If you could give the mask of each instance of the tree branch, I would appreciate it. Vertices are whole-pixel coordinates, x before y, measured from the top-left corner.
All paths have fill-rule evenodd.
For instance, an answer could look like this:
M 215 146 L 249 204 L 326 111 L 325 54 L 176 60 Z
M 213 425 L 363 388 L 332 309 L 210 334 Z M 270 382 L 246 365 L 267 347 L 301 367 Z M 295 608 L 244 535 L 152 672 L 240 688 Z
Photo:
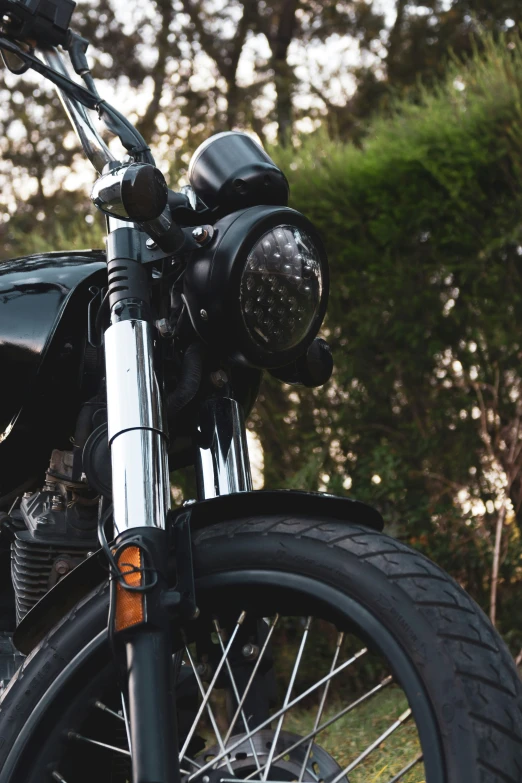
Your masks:
M 190 19 L 199 38 L 200 43 L 206 54 L 214 60 L 219 70 L 220 74 L 224 75 L 227 68 L 226 58 L 216 43 L 216 39 L 206 30 L 203 21 L 203 13 L 201 0 L 197 0 L 197 2 L 192 2 L 192 0 L 182 0 L 183 9 Z
M 137 122 L 137 129 L 147 141 L 151 139 L 155 131 L 157 116 L 159 112 L 165 79 L 167 62 L 171 52 L 171 47 L 168 39 L 174 11 L 170 0 L 156 0 L 156 7 L 160 14 L 161 24 L 156 41 L 158 53 L 158 59 L 151 73 L 153 81 L 153 94 L 144 114 Z

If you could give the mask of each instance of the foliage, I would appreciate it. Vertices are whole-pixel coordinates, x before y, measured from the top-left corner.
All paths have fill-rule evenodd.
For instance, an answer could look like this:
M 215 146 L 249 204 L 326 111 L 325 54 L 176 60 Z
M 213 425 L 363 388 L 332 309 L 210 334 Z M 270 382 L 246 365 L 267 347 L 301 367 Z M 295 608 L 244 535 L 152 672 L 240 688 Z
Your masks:
M 191 152 L 209 134 L 232 128 L 251 128 L 264 140 L 277 136 L 280 143 L 289 143 L 300 128 L 310 129 L 322 123 L 342 140 L 363 138 L 369 116 L 388 105 L 395 94 L 416 93 L 419 78 L 430 84 L 442 78 L 450 48 L 461 55 L 469 51 L 474 36 L 485 29 L 498 33 L 522 22 L 522 8 L 517 0 L 451 0 L 435 0 L 427 6 L 420 0 L 395 0 L 395 14 L 384 15 L 379 0 L 148 0 L 142 4 L 132 0 L 123 6 L 112 0 L 86 0 L 75 8 L 74 28 L 92 42 L 88 54 L 102 95 L 118 104 L 138 126 L 162 164 L 173 176 L 185 171 Z M 0 219 L 1 257 L 10 257 L 22 251 L 16 242 L 16 231 L 26 232 L 26 225 L 40 219 L 40 234 L 46 235 L 53 220 L 65 221 L 62 191 L 70 191 L 80 213 L 87 214 L 85 195 L 94 175 L 86 165 L 56 93 L 48 83 L 30 73 L 22 77 L 0 71 L 0 201 L 6 208 L 3 223 Z
M 421 102 L 398 103 L 393 118 L 375 121 L 363 148 L 328 141 L 323 134 L 304 141 L 296 157 L 278 149 L 274 152 L 291 177 L 292 205 L 307 214 L 320 228 L 331 259 L 332 290 L 325 333 L 333 348 L 336 368 L 333 380 L 325 388 L 312 391 L 285 388 L 271 381 L 265 387 L 253 421 L 265 451 L 266 483 L 292 487 L 296 476 L 310 488 L 346 492 L 379 507 L 391 531 L 410 540 L 464 583 L 487 608 L 496 525 L 502 512 L 506 523 L 500 550 L 500 628 L 512 632 L 512 645 L 520 647 L 522 620 L 517 594 L 522 579 L 521 512 L 522 500 L 521 451 L 522 205 L 522 42 L 487 41 L 484 54 L 474 56 L 466 66 L 454 62 L 442 87 L 423 92 Z

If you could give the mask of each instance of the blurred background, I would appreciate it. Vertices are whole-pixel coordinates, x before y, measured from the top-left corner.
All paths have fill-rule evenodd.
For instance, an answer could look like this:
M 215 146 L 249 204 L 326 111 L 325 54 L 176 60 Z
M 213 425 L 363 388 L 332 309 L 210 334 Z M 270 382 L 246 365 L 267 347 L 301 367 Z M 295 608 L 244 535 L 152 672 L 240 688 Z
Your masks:
M 517 657 L 522 654 L 522 45 L 519 35 L 522 13 L 521 0 L 244 0 L 90 0 L 78 2 L 74 28 L 92 41 L 90 53 L 102 95 L 130 116 L 150 144 L 172 187 L 184 183 L 191 152 L 210 134 L 233 128 L 254 132 L 290 178 L 291 204 L 315 221 L 330 252 L 332 295 L 323 334 L 333 347 L 336 367 L 333 380 L 322 389 L 304 391 L 266 378 L 250 423 L 258 486 L 304 488 L 351 495 L 380 508 L 389 532 L 421 549 L 457 578 L 489 613 Z M 93 179 L 53 89 L 29 75 L 20 78 L 0 71 L 0 252 L 3 259 L 43 250 L 102 246 L 102 222 L 89 205 L 88 194 Z M 191 478 L 173 475 L 178 501 Z

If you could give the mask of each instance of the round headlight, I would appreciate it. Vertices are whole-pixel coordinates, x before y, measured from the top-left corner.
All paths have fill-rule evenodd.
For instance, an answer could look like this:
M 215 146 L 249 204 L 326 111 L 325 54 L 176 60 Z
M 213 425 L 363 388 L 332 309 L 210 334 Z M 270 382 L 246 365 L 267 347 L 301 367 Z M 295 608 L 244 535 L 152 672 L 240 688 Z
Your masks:
M 253 341 L 274 351 L 288 350 L 301 343 L 308 333 L 320 306 L 322 289 L 322 275 L 320 254 L 307 233 L 291 225 L 280 225 L 267 232 L 258 240 L 248 257 L 242 274 L 240 286 L 240 308 L 246 328 Z
M 246 209 L 223 218 L 215 224 L 212 240 L 196 254 L 187 267 L 184 283 L 184 298 L 194 327 L 202 339 L 213 347 L 216 353 L 239 363 L 268 368 L 280 367 L 293 361 L 305 352 L 317 334 L 325 314 L 328 294 L 328 264 L 322 244 L 312 224 L 301 214 L 286 207 L 265 206 Z

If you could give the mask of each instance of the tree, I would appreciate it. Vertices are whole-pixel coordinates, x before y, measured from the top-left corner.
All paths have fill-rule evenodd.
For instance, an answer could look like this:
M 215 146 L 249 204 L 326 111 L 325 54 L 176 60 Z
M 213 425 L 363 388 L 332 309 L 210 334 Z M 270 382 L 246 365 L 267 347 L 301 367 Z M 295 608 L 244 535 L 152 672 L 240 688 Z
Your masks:
M 190 0 L 150 0 L 134 9 L 132 26 L 112 0 L 88 0 L 75 10 L 74 27 L 93 42 L 90 52 L 103 95 L 126 96 L 126 109 L 153 147 L 163 167 L 174 179 L 184 173 L 192 150 L 209 134 L 236 127 L 255 130 L 264 142 L 276 136 L 281 145 L 292 143 L 297 131 L 324 123 L 337 138 L 362 140 L 369 117 L 405 91 L 416 93 L 420 77 L 428 84 L 442 77 L 451 47 L 459 55 L 470 52 L 472 37 L 485 28 L 499 32 L 520 23 L 522 12 L 516 0 L 455 0 L 450 4 L 437 0 L 428 7 L 419 1 L 396 0 L 396 17 L 385 18 L 374 0 Z M 69 223 L 78 212 L 82 220 L 90 213 L 85 194 L 92 180 L 52 88 L 31 76 L 20 79 L 3 73 L 0 77 L 2 158 L 0 185 L 9 216 L 18 215 L 8 232 L 6 222 L 2 226 L 3 256 L 19 252 L 14 236 L 25 235 L 39 219 L 39 230 L 51 237 L 53 225 Z M 67 203 L 59 196 L 63 186 L 77 192 Z

